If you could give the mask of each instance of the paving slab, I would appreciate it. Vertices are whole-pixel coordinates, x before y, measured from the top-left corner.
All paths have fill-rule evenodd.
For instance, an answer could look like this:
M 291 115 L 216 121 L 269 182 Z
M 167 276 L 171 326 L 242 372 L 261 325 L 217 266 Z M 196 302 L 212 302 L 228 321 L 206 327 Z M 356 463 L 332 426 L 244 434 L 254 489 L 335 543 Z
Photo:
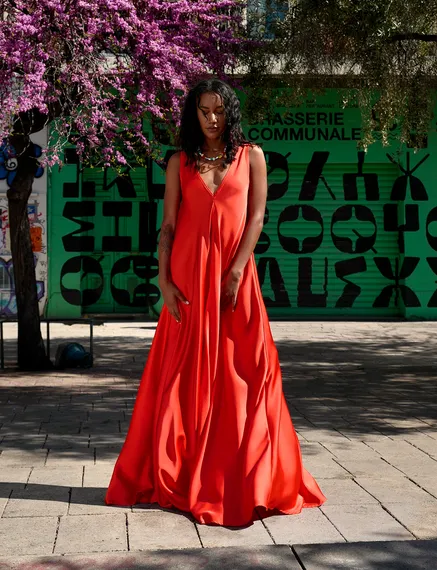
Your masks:
M 179 513 L 162 510 L 145 509 L 144 512 L 135 512 L 127 515 L 130 550 L 162 549 L 177 548 L 201 548 L 201 543 L 195 526 L 193 520 L 189 517 Z
M 100 487 L 95 488 L 91 487 L 84 488 L 76 488 L 72 489 L 70 504 L 68 515 L 74 516 L 81 515 L 114 514 L 115 510 L 118 513 L 122 512 L 126 513 L 132 510 L 130 507 L 115 507 L 106 505 L 104 501 L 106 492 L 106 488 Z
M 339 458 L 335 461 L 347 472 L 349 477 L 361 477 L 384 478 L 393 478 L 397 477 L 401 478 L 405 476 L 401 471 L 388 463 L 383 458 L 372 460 L 346 460 Z
M 27 481 L 32 470 L 31 467 L 11 466 L 2 466 L 0 469 L 0 488 L 2 491 L 6 488 L 10 489 L 15 488 L 23 488 Z
M 47 555 L 52 554 L 55 540 L 58 521 L 57 517 L 39 517 L 37 518 L 0 518 L 0 556 L 41 555 Z
M 12 517 L 43 517 L 47 516 L 52 517 L 63 515 L 67 513 L 69 500 L 70 488 L 66 487 L 35 485 L 22 490 L 20 489 L 13 491 L 8 501 L 3 513 L 3 518 Z
M 90 447 L 89 442 L 89 435 L 85 434 L 75 434 L 73 438 L 71 434 L 55 433 L 50 433 L 45 435 L 46 439 L 44 446 L 45 449 L 50 449 L 50 453 L 51 452 L 69 449 L 73 450 L 74 449 L 81 451 L 85 449 Z
M 320 508 L 347 541 L 370 541 L 393 540 L 404 540 L 412 539 L 413 535 L 409 532 L 379 505 L 366 504 L 368 505 L 357 504 L 348 506 L 344 505 L 322 506 Z
M 418 433 L 408 434 L 408 433 L 403 435 L 406 441 L 407 441 L 412 445 L 416 447 L 422 451 L 430 455 L 432 458 L 437 459 L 437 440 L 429 436 L 422 433 Z
M 337 505 L 366 504 L 376 503 L 378 502 L 364 487 L 364 489 L 352 479 L 328 479 L 318 478 L 317 481 L 324 494 L 327 498 L 325 505 Z
M 416 538 L 423 539 L 433 539 L 437 537 L 437 500 L 431 498 L 428 503 L 420 504 L 414 502 L 386 503 L 384 505 L 388 512 L 403 524 Z
M 299 429 L 299 433 L 308 441 L 313 442 L 324 442 L 339 443 L 343 441 L 348 440 L 341 434 L 331 429 L 319 429 L 303 428 Z
M 127 551 L 127 536 L 126 517 L 124 513 L 118 514 L 108 514 L 92 516 L 85 515 L 81 516 L 71 516 L 61 517 L 54 553 L 60 554 Z
M 380 455 L 363 442 L 359 441 L 350 441 L 346 440 L 340 443 L 326 442 L 323 445 L 336 457 L 345 460 L 372 460 L 379 459 Z
M 73 555 L 41 557 L 0 558 L 0 569 L 5 570 L 171 570 L 175 569 L 180 570 L 302 570 L 289 546 L 267 546 L 257 548 L 235 547 L 199 549 L 163 550 L 129 553 L 93 554 L 85 557 Z
M 84 487 L 101 487 L 108 488 L 110 481 L 113 471 L 114 465 L 108 464 L 99 465 L 85 465 L 84 469 L 83 484 Z
M 340 542 L 344 541 L 343 537 L 335 527 L 319 508 L 305 508 L 297 515 L 279 515 L 269 516 L 263 519 L 265 525 L 276 544 L 311 543 Z
M 431 497 L 429 493 L 422 489 L 408 478 L 404 477 L 388 478 L 384 479 L 378 478 L 369 478 L 357 477 L 356 482 L 384 505 L 389 502 L 401 502 L 428 503 L 434 501 L 437 506 L 437 501 Z
M 240 528 L 236 527 L 230 528 L 210 525 L 196 524 L 199 535 L 203 546 L 206 548 L 222 546 L 257 546 L 274 544 L 272 538 L 261 520 L 255 520 L 252 525 Z
M 65 469 L 65 467 L 54 467 L 46 466 L 33 468 L 28 481 L 28 486 L 30 487 L 38 485 L 69 487 L 82 487 L 83 467 L 79 464 L 74 464 L 69 469 Z
M 3 496 L 1 497 L 0 498 L 0 519 L 3 515 L 3 513 L 5 508 L 8 501 L 8 497 Z
M 303 456 L 303 462 L 306 469 L 316 478 L 338 478 L 343 479 L 351 477 L 351 473 L 336 461 L 332 458 L 322 458 L 307 456 Z
M 88 465 L 94 465 L 95 461 L 94 453 L 94 449 L 85 448 L 81 449 L 67 449 L 60 451 L 61 450 L 54 451 L 50 450 L 47 457 L 46 466 L 51 467 L 69 468 L 73 466 Z
M 411 477 L 412 481 L 425 490 L 431 495 L 435 498 L 437 498 L 437 479 L 436 475 L 431 476 L 427 475 L 419 475 L 421 474 Z
M 0 455 L 0 471 L 5 467 L 13 466 L 28 467 L 32 467 L 36 465 L 42 465 L 45 463 L 47 456 L 47 450 L 42 450 L 40 449 L 32 451 L 28 451 L 13 449 L 4 449 Z
M 294 545 L 293 550 L 300 562 L 303 570 L 435 570 L 437 557 L 437 540 L 427 541 L 389 541 L 383 542 L 330 544 L 322 545 Z
M 28 434 L 24 437 L 17 437 L 10 434 L 5 435 L 0 446 L 0 449 L 32 450 L 37 449 L 42 449 L 46 441 L 46 435 L 34 434 Z

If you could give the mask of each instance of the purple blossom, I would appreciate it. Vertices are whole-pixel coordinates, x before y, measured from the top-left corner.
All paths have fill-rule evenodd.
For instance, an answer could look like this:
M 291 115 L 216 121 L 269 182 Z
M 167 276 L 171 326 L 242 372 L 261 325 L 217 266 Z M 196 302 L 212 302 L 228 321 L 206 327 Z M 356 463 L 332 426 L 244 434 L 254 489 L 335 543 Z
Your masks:
M 123 149 L 132 154 L 139 143 L 146 152 L 149 144 L 141 130 L 144 117 L 152 115 L 174 123 L 179 120 L 181 95 L 195 80 L 213 72 L 223 77 L 225 70 L 231 68 L 238 55 L 241 20 L 244 4 L 241 0 L 84 0 L 69 3 L 62 0 L 40 0 L 30 5 L 27 0 L 3 3 L 3 17 L 0 21 L 0 60 L 2 67 L 0 78 L 0 140 L 10 135 L 13 118 L 18 113 L 36 109 L 45 114 L 54 109 L 56 117 L 52 122 L 51 142 L 43 157 L 46 164 L 54 164 L 61 157 L 62 144 L 74 133 L 79 154 L 98 153 L 105 164 L 124 164 Z M 135 134 L 135 142 L 125 135 L 127 131 Z

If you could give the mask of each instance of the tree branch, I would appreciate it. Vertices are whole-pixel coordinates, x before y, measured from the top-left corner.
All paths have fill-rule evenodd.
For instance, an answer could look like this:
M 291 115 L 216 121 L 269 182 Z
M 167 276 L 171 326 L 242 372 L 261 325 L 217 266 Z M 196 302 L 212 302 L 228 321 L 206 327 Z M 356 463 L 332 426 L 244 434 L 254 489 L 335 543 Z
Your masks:
M 437 42 L 437 35 L 435 34 L 408 33 L 403 34 L 396 34 L 392 36 L 388 39 L 388 42 L 393 43 L 399 41 L 412 40 L 428 42 Z

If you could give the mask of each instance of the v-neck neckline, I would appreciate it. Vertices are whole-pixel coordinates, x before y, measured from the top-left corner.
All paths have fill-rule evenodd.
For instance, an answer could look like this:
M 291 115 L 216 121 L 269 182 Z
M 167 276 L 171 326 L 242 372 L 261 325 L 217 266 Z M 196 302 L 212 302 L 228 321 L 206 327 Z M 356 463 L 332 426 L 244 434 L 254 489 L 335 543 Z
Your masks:
M 210 187 L 207 184 L 204 179 L 201 175 L 199 170 L 198 170 L 196 166 L 196 173 L 200 179 L 204 186 L 211 196 L 216 196 L 219 191 L 222 187 L 229 172 L 237 157 L 235 157 L 234 161 L 230 164 L 229 165 L 222 179 L 217 187 L 215 191 L 212 191 Z

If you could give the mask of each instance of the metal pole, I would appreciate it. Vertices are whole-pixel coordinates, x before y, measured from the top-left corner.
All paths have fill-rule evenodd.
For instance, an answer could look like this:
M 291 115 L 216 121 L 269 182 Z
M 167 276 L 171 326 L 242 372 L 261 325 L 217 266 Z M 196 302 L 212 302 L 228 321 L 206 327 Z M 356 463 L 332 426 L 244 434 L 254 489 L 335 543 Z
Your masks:
M 91 319 L 90 324 L 90 353 L 93 359 L 93 322 Z
M 49 360 L 50 358 L 50 337 L 49 320 L 46 321 L 47 331 L 47 353 Z
M 0 359 L 1 369 L 4 369 L 4 346 L 3 327 L 3 321 L 1 321 L 0 324 Z

